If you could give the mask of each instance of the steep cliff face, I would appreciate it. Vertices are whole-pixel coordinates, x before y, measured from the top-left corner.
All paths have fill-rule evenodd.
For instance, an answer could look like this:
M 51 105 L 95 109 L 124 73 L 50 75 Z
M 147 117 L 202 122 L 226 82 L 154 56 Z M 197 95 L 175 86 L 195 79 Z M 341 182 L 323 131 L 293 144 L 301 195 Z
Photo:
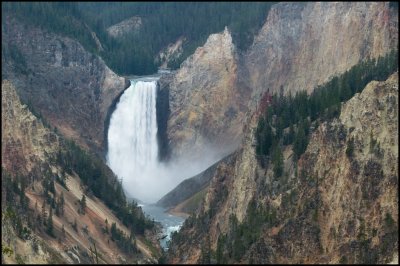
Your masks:
M 200 157 L 209 148 L 220 149 L 221 153 L 225 153 L 239 142 L 241 131 L 241 124 L 246 108 L 245 103 L 247 99 L 245 94 L 236 86 L 237 72 L 237 55 L 229 32 L 226 28 L 224 32 L 210 35 L 204 46 L 197 49 L 195 53 L 182 63 L 181 67 L 175 74 L 169 86 L 170 109 L 171 113 L 168 123 L 168 134 L 174 155 L 179 156 L 185 154 L 189 156 Z
M 12 256 L 6 256 L 2 257 L 5 263 L 93 263 L 95 256 L 91 251 L 95 244 L 99 262 L 108 263 L 117 263 L 136 262 L 143 263 L 156 262 L 158 254 L 152 252 L 159 252 L 160 247 L 156 240 L 147 242 L 155 236 L 155 232 L 150 231 L 146 232 L 147 239 L 140 235 L 135 234 L 137 252 L 127 253 L 120 248 L 105 229 L 110 230 L 111 224 L 115 222 L 117 227 L 128 236 L 132 233 L 100 199 L 90 193 L 74 170 L 70 175 L 56 157 L 65 148 L 61 142 L 60 137 L 50 129 L 31 113 L 26 105 L 22 104 L 11 81 L 2 80 L 2 169 L 8 173 L 13 180 L 20 179 L 16 186 L 22 188 L 22 182 L 26 185 L 24 192 L 25 201 L 21 196 L 17 196 L 2 186 L 2 246 L 6 245 L 13 250 Z M 60 215 L 51 207 L 54 202 L 45 197 L 44 178 L 48 175 L 55 179 L 63 178 L 65 185 L 54 181 L 54 199 L 56 207 L 60 202 L 60 195 L 63 194 L 63 210 Z M 48 216 L 51 208 L 54 212 L 53 219 L 53 238 L 46 231 L 39 218 L 41 213 L 39 209 L 41 205 Z M 24 213 L 17 213 L 19 219 L 12 215 L 10 211 L 4 208 L 7 203 L 14 207 L 23 205 L 27 203 Z M 86 193 L 86 205 L 85 214 L 79 211 L 79 202 Z M 21 222 L 25 229 L 24 233 L 17 233 L 18 228 L 14 225 Z M 4 172 L 2 173 L 2 184 L 6 184 Z M 156 247 L 150 251 L 149 245 Z M 10 202 L 11 195 L 15 199 Z M 74 229 L 74 220 L 76 224 Z
M 368 2 L 336 3 L 332 2 L 320 3 L 279 3 L 271 9 L 266 22 L 256 37 L 254 42 L 245 57 L 246 66 L 249 72 L 249 82 L 254 90 L 253 97 L 257 98 L 268 89 L 272 92 L 279 92 L 281 85 L 285 93 L 306 89 L 309 93 L 317 85 L 326 82 L 331 76 L 344 72 L 361 60 L 369 57 L 374 58 L 383 55 L 398 45 L 398 15 L 397 10 L 389 8 L 389 2 Z
M 197 175 L 187 179 L 183 181 L 175 188 L 162 197 L 156 204 L 159 206 L 166 208 L 171 208 L 175 207 L 179 204 L 182 203 L 195 195 L 199 192 L 205 189 L 209 184 L 211 180 L 215 173 L 217 166 L 224 161 L 228 160 L 229 156 L 223 159 L 216 163 L 211 166 L 204 171 Z M 197 195 L 196 201 L 202 201 L 201 195 Z
M 320 227 L 320 245 L 330 258 L 331 262 L 339 261 L 345 255 L 348 261 L 353 263 L 370 259 L 374 262 L 389 262 L 393 254 L 398 251 L 398 238 L 394 235 L 398 227 L 398 163 L 398 112 L 398 74 L 396 73 L 385 82 L 378 82 L 374 81 L 368 84 L 362 93 L 355 96 L 342 107 L 340 118 L 330 123 L 323 123 L 312 136 L 310 143 L 305 154 L 298 163 L 300 171 L 304 170 L 306 176 L 315 178 L 317 183 L 316 190 L 320 201 L 317 206 L 318 223 Z
M 201 147 L 208 143 L 215 148 L 236 147 L 242 135 L 242 125 L 251 112 L 246 113 L 249 107 L 253 112 L 262 94 L 268 90 L 272 93 L 280 92 L 282 87 L 284 93 L 306 89 L 310 93 L 316 86 L 325 82 L 335 74 L 343 73 L 361 60 L 386 54 L 391 49 L 397 47 L 398 39 L 398 11 L 388 7 L 390 3 L 329 3 L 280 3 L 273 6 L 270 11 L 266 22 L 256 37 L 251 47 L 241 55 L 237 53 L 231 41 L 229 31 L 211 35 L 204 46 L 197 49 L 195 53 L 184 62 L 169 84 L 171 113 L 168 125 L 168 134 L 174 154 L 179 155 L 201 151 Z
M 264 170 L 257 163 L 253 146 L 254 140 L 255 117 L 251 119 L 240 149 L 234 155 L 232 160 L 219 165 L 209 187 L 201 208 L 195 216 L 188 219 L 177 236 L 173 240 L 170 250 L 169 261 L 181 263 L 202 261 L 205 255 L 214 253 L 218 257 L 238 262 L 269 263 L 377 263 L 390 262 L 398 249 L 398 168 L 397 164 L 398 156 L 398 74 L 394 73 L 386 82 L 370 82 L 362 92 L 356 95 L 342 106 L 340 117 L 328 122 L 323 122 L 313 133 L 306 151 L 300 158 L 295 168 L 290 145 L 284 150 L 285 176 L 275 180 L 271 165 Z M 240 226 L 240 231 L 232 216 L 236 217 Z M 258 232 L 254 235 L 250 235 L 246 238 L 248 232 Z M 207 254 L 207 248 L 213 251 Z
M 115 38 L 120 38 L 129 33 L 138 33 L 142 25 L 142 21 L 141 17 L 135 16 L 132 17 L 127 19 L 126 19 L 119 23 L 114 25 L 107 28 L 107 33 L 111 36 Z
M 112 102 L 117 96 L 128 85 L 126 80 L 118 76 L 109 69 L 100 58 L 87 52 L 77 41 L 20 23 L 10 17 L 6 17 L 3 23 L 2 38 L 2 73 L 3 79 L 8 79 L 13 82 L 22 101 L 28 104 L 48 122 L 66 136 L 73 139 L 83 146 L 100 153 L 104 151 L 104 127 L 108 109 Z
M 168 67 L 168 63 L 178 59 L 181 55 L 183 51 L 183 44 L 186 40 L 186 38 L 184 37 L 180 37 L 173 43 L 169 44 L 166 48 L 162 49 L 156 57 L 155 60 L 156 63 L 159 64 L 161 69 L 164 69 Z
M 58 136 L 43 126 L 42 122 L 37 119 L 30 111 L 27 106 L 20 103 L 19 98 L 11 82 L 6 80 L 2 82 L 2 166 L 8 171 L 14 173 L 20 173 L 24 175 L 28 174 L 32 169 L 35 164 L 45 162 L 58 151 L 59 145 Z

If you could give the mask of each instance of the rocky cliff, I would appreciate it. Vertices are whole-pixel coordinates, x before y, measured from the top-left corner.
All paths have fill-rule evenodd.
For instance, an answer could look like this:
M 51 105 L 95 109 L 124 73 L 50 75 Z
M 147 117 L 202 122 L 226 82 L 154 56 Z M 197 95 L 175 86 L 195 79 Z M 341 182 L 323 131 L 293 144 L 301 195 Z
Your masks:
M 358 3 L 280 3 L 273 6 L 270 11 L 265 24 L 255 38 L 252 46 L 246 52 L 238 53 L 232 43 L 229 31 L 211 35 L 204 46 L 197 49 L 195 53 L 184 62 L 169 84 L 171 113 L 168 124 L 168 135 L 174 155 L 197 153 L 201 157 L 203 147 L 207 144 L 218 149 L 225 147 L 236 147 L 242 135 L 242 126 L 245 120 L 255 109 L 262 94 L 268 90 L 272 93 L 281 92 L 285 93 L 306 89 L 309 93 L 316 86 L 325 82 L 332 76 L 346 71 L 361 60 L 386 54 L 391 49 L 397 47 L 398 39 L 398 11 L 389 7 L 389 3 L 378 2 Z M 248 108 L 252 109 L 246 115 Z
M 90 192 L 81 179 L 74 171 L 69 174 L 65 167 L 57 158 L 59 153 L 64 152 L 65 147 L 61 142 L 61 137 L 44 125 L 41 120 L 34 116 L 29 110 L 27 106 L 21 103 L 14 86 L 8 80 L 2 80 L 2 87 L 2 191 L 2 247 L 9 246 L 14 253 L 10 256 L 1 256 L 4 263 L 93 263 L 95 258 L 93 251 L 95 245 L 99 263 L 117 263 L 136 262 L 143 263 L 156 262 L 160 246 L 156 240 L 152 241 L 156 232 L 146 231 L 146 240 L 143 236 L 135 234 L 136 242 L 136 252 L 128 253 L 122 250 L 108 233 L 109 228 L 113 222 L 126 235 L 130 235 L 131 231 L 116 217 L 115 212 L 109 209 L 104 202 Z M 53 237 L 46 233 L 40 221 L 40 205 L 46 215 L 53 211 Z M 48 176 L 57 180 L 63 177 L 65 184 L 54 182 L 53 203 L 45 195 L 45 181 Z M 63 195 L 63 210 L 61 214 L 54 211 L 51 206 L 60 204 L 60 195 Z M 86 193 L 86 207 L 85 214 L 79 211 L 79 202 Z M 4 172 L 8 173 L 17 186 L 10 190 L 8 178 Z M 22 234 L 16 224 L 24 227 Z M 19 191 L 18 188 L 22 189 L 23 197 Z M 20 208 L 25 208 L 22 214 Z M 15 216 L 17 212 L 18 220 Z
M 142 21 L 141 17 L 135 16 L 132 17 L 127 19 L 126 19 L 119 23 L 109 27 L 106 30 L 109 35 L 115 38 L 120 38 L 129 33 L 138 33 L 142 25 Z
M 388 2 L 338 3 L 331 2 L 327 3 L 317 2 L 319 3 L 279 3 L 271 9 L 266 22 L 256 37 L 252 46 L 244 58 L 249 72 L 249 82 L 254 90 L 252 96 L 257 97 L 268 89 L 272 92 L 279 92 L 281 85 L 285 93 L 306 89 L 309 93 L 316 85 L 324 83 L 332 76 L 344 72 L 364 58 L 376 58 L 385 54 L 391 49 L 397 47 L 398 39 L 398 14 L 396 9 L 391 9 Z
M 179 204 L 187 200 L 208 186 L 211 180 L 214 175 L 218 165 L 219 164 L 229 159 L 229 155 L 228 158 L 225 158 L 214 164 L 199 174 L 183 181 L 175 188 L 162 197 L 156 204 L 159 206 L 166 208 L 171 208 L 175 207 Z M 202 198 L 197 200 L 202 201 Z
M 237 55 L 229 32 L 226 28 L 222 33 L 210 35 L 204 46 L 196 49 L 195 53 L 183 62 L 179 70 L 175 73 L 169 86 L 170 110 L 171 114 L 168 123 L 168 134 L 174 155 L 179 156 L 184 154 L 199 158 L 207 151 L 221 149 L 221 153 L 227 152 L 232 146 L 236 146 L 241 134 L 241 124 L 246 108 L 246 94 L 239 90 L 236 85 L 237 73 Z
M 27 106 L 21 103 L 14 87 L 8 80 L 2 81 L 2 165 L 4 169 L 12 173 L 18 173 L 25 175 L 32 171 L 33 166 L 39 163 L 43 163 L 49 160 L 59 150 L 59 143 L 58 136 L 43 126 L 42 122 L 35 117 L 30 111 Z
M 161 69 L 167 69 L 169 63 L 174 61 L 175 60 L 176 60 L 182 55 L 183 51 L 183 44 L 186 40 L 186 38 L 184 37 L 179 37 L 174 43 L 170 43 L 166 48 L 162 49 L 156 57 L 155 61 L 158 66 L 159 64 Z
M 63 135 L 73 139 L 83 146 L 99 153 L 104 152 L 105 143 L 104 136 L 107 113 L 113 101 L 127 86 L 128 81 L 112 72 L 99 57 L 88 52 L 76 41 L 67 37 L 63 37 L 29 25 L 22 24 L 10 17 L 6 17 L 2 25 L 2 78 L 12 80 L 22 101 L 30 106 L 36 113 L 41 115 L 52 127 L 56 127 Z
M 205 200 L 197 214 L 186 221 L 179 234 L 174 239 L 170 248 L 169 262 L 179 263 L 203 261 L 208 247 L 211 258 L 227 262 L 266 263 L 379 263 L 390 262 L 398 249 L 398 168 L 397 164 L 398 156 L 398 75 L 396 72 L 385 82 L 370 82 L 363 91 L 344 104 L 339 118 L 329 122 L 322 123 L 313 133 L 306 151 L 300 158 L 298 162 L 294 164 L 290 146 L 284 150 L 285 172 L 283 178 L 275 179 L 271 167 L 261 168 L 257 162 L 253 145 L 254 137 L 255 117 L 251 121 L 241 147 L 235 154 L 233 160 L 219 165 L 208 189 Z

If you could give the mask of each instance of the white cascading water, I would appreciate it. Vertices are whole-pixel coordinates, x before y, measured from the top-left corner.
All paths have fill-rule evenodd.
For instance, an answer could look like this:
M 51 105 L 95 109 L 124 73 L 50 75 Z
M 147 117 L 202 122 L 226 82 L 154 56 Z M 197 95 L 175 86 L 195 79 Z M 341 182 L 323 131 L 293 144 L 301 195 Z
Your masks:
M 122 182 L 122 186 L 127 194 L 146 203 L 154 203 L 175 187 L 183 180 L 199 173 L 221 158 L 210 148 L 207 155 L 200 159 L 194 161 L 184 157 L 172 160 L 166 164 L 158 162 L 157 124 L 156 117 L 156 98 L 157 78 L 151 78 L 147 77 L 136 80 L 131 80 L 131 85 L 122 95 L 111 117 L 108 132 L 108 148 L 107 161 L 109 166 Z
M 158 162 L 158 154 L 156 108 L 157 78 L 142 78 L 138 80 L 131 80 L 131 86 L 123 93 L 111 117 L 108 132 L 108 149 L 107 160 L 108 164 L 113 171 L 122 181 L 122 185 L 126 193 L 130 196 L 143 201 L 141 205 L 146 213 L 163 224 L 165 237 L 160 244 L 166 249 L 166 244 L 170 237 L 170 233 L 178 230 L 185 219 L 164 213 L 165 209 L 147 203 L 154 203 L 171 190 L 183 180 L 199 173 L 218 160 L 211 149 L 205 159 L 192 161 L 183 157 L 165 164 Z
M 123 180 L 123 186 L 131 195 L 140 199 L 145 200 L 149 198 L 144 187 L 140 181 L 142 176 L 147 176 L 154 171 L 157 166 L 158 147 L 157 140 L 156 101 L 156 92 L 157 80 L 143 81 L 138 80 L 136 81 L 131 81 L 131 85 L 121 96 L 116 108 L 111 117 L 108 135 L 108 163 L 110 167 L 117 176 Z

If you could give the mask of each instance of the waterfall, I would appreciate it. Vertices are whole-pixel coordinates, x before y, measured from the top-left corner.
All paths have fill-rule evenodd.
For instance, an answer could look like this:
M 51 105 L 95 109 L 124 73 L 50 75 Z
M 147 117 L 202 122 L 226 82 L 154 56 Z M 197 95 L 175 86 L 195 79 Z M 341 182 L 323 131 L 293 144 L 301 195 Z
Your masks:
M 198 174 L 220 159 L 216 157 L 212 150 L 203 158 L 194 161 L 187 157 L 174 158 L 167 163 L 159 163 L 158 158 L 157 127 L 156 110 L 157 78 L 153 77 L 148 77 L 135 80 L 131 80 L 131 86 L 122 94 L 114 112 L 112 113 L 108 131 L 108 146 L 107 163 L 109 166 L 122 182 L 123 188 L 127 195 L 143 201 L 145 203 L 154 203 L 174 188 L 183 180 Z
M 157 166 L 158 147 L 157 140 L 156 99 L 157 80 L 152 80 L 132 80 L 131 85 L 122 95 L 111 117 L 108 134 L 108 148 L 107 163 L 116 175 L 123 180 L 123 187 L 131 195 L 140 199 L 146 199 L 143 183 L 140 179 L 147 178 Z

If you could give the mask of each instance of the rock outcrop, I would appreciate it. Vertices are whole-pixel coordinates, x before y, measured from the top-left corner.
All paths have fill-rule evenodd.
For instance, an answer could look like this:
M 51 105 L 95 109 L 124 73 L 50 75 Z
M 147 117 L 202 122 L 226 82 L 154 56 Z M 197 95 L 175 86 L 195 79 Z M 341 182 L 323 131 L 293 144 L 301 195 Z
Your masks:
M 236 147 L 241 135 L 241 126 L 246 108 L 246 94 L 236 87 L 237 71 L 237 56 L 230 32 L 226 29 L 221 33 L 210 35 L 204 46 L 196 49 L 195 53 L 183 62 L 180 69 L 176 72 L 169 86 L 170 110 L 171 114 L 168 123 L 168 135 L 174 155 L 178 157 L 184 155 L 190 157 L 199 158 L 211 150 L 220 150 L 220 154 L 226 154 Z
M 51 159 L 59 150 L 59 143 L 58 136 L 43 126 L 42 122 L 35 117 L 30 111 L 27 106 L 21 103 L 13 85 L 5 79 L 2 83 L 2 165 L 4 169 L 11 173 L 18 173 L 22 175 L 27 175 L 32 169 L 35 164 L 43 163 Z
M 183 44 L 186 40 L 186 38 L 185 37 L 181 37 L 177 39 L 175 43 L 173 43 L 169 44 L 166 48 L 162 49 L 155 59 L 155 62 L 159 65 L 161 69 L 167 69 L 168 67 L 168 63 L 178 59 L 182 54 L 183 50 Z
M 397 47 L 398 39 L 398 15 L 397 10 L 389 8 L 389 2 L 349 2 L 345 3 L 323 2 L 313 3 L 281 3 L 274 5 L 271 9 L 266 22 L 255 39 L 245 58 L 246 66 L 249 73 L 249 82 L 254 90 L 252 95 L 256 99 L 269 88 L 271 92 L 279 92 L 282 86 L 284 93 L 305 89 L 310 93 L 315 86 L 326 82 L 334 75 L 344 72 L 361 60 L 368 58 L 376 58 L 385 54 L 390 50 Z
M 202 206 L 195 216 L 189 218 L 184 224 L 178 236 L 173 238 L 169 259 L 169 263 L 194 263 L 200 260 L 208 248 L 216 252 L 219 257 L 237 258 L 237 262 L 251 263 L 386 263 L 392 261 L 394 255 L 398 250 L 398 138 L 398 73 L 394 73 L 386 82 L 371 81 L 361 93 L 356 95 L 342 106 L 340 117 L 320 124 L 312 134 L 310 142 L 305 152 L 294 167 L 290 145 L 284 150 L 285 174 L 279 179 L 275 179 L 270 165 L 265 170 L 258 165 L 253 145 L 254 141 L 254 131 L 257 120 L 255 116 L 251 119 L 240 149 L 233 156 L 232 160 L 219 165 L 212 179 Z M 232 216 L 236 217 L 239 223 L 255 223 L 254 219 L 267 219 L 260 225 L 260 231 L 247 242 L 239 241 L 235 238 L 239 233 Z M 218 241 L 224 234 L 227 244 L 217 245 Z M 249 218 L 256 210 L 261 211 L 255 217 Z M 229 244 L 234 253 L 226 253 Z
M 204 46 L 197 49 L 195 53 L 182 64 L 169 85 L 171 113 L 168 125 L 168 135 L 174 155 L 197 154 L 201 157 L 203 147 L 207 144 L 218 149 L 230 146 L 236 148 L 242 135 L 242 126 L 246 118 L 255 110 L 262 95 L 268 90 L 272 93 L 281 92 L 285 93 L 306 89 L 309 93 L 318 85 L 328 81 L 330 77 L 344 72 L 360 61 L 369 57 L 376 58 L 397 47 L 398 41 L 398 11 L 389 7 L 389 2 L 367 2 L 337 3 L 329 2 L 327 3 L 280 3 L 273 6 L 269 12 L 266 22 L 256 37 L 251 47 L 242 54 L 237 53 L 232 43 L 229 31 L 211 35 Z
M 133 17 L 126 19 L 119 23 L 109 27 L 106 30 L 108 34 L 112 37 L 117 38 L 119 38 L 129 33 L 137 33 L 140 29 L 142 25 L 142 21 L 141 17 L 135 16 L 134 15 Z
M 182 203 L 194 195 L 207 187 L 215 173 L 217 166 L 222 162 L 228 160 L 229 156 L 228 157 L 214 164 L 199 174 L 193 177 L 187 179 L 183 181 L 175 188 L 162 197 L 156 204 L 159 206 L 166 208 L 171 208 L 175 207 L 179 204 Z
M 104 141 L 105 122 L 108 110 L 114 100 L 128 85 L 129 81 L 118 76 L 107 67 L 101 58 L 86 51 L 79 42 L 67 37 L 63 37 L 32 26 L 23 24 L 10 17 L 6 17 L 3 22 L 2 39 L 2 77 L 12 81 L 22 101 L 28 104 L 35 112 L 40 114 L 52 127 L 56 127 L 62 134 L 73 139 L 83 146 L 91 149 L 100 154 L 104 151 Z

